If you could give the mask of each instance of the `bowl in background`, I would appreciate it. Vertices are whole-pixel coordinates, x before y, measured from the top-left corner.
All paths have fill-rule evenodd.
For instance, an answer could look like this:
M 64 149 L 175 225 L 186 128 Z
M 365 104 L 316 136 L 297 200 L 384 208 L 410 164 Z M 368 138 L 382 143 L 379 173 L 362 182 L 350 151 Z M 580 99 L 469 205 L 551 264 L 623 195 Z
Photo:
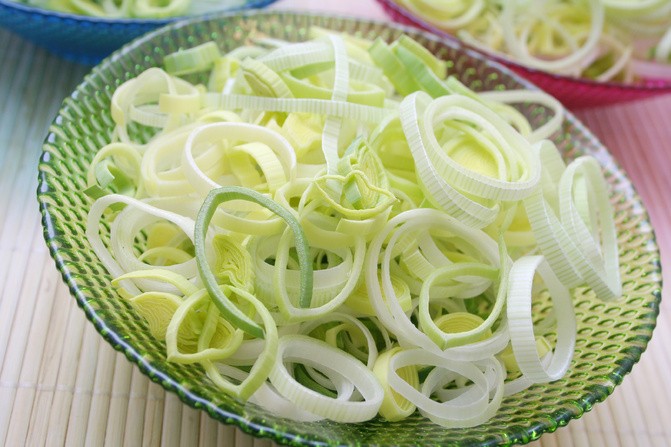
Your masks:
M 102 18 L 64 13 L 38 8 L 12 0 L 0 0 L 0 26 L 8 29 L 40 47 L 69 60 L 93 66 L 114 51 L 133 39 L 183 17 L 174 17 L 163 19 Z M 277 0 L 244 0 L 244 5 L 232 8 L 228 11 L 262 8 L 275 2 Z
M 561 75 L 530 67 L 498 53 L 488 52 L 480 48 L 469 46 L 473 50 L 483 53 L 488 57 L 505 65 L 518 74 L 532 82 L 543 90 L 560 100 L 566 108 L 576 109 L 609 105 L 633 101 L 671 93 L 671 81 L 655 80 L 650 80 L 635 84 L 612 82 L 601 82 L 589 79 Z M 421 18 L 393 0 L 377 0 L 389 16 L 396 22 L 420 28 L 442 37 L 446 40 L 468 46 L 455 36 Z

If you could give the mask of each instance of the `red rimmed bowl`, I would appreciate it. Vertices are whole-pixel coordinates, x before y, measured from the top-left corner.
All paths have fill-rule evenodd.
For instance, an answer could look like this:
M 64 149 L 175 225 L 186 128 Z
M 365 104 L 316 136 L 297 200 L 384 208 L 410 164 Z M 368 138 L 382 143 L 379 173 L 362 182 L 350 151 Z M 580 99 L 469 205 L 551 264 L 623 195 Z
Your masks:
M 600 82 L 588 79 L 560 75 L 526 66 L 500 54 L 484 51 L 480 48 L 470 46 L 455 36 L 419 17 L 393 0 L 376 0 L 389 16 L 396 22 L 420 28 L 442 37 L 450 42 L 457 42 L 465 46 L 505 65 L 518 74 L 532 82 L 536 85 L 561 101 L 567 108 L 576 109 L 609 105 L 645 99 L 664 94 L 671 94 L 671 81 L 655 80 L 649 80 L 639 83 L 631 84 L 612 82 Z

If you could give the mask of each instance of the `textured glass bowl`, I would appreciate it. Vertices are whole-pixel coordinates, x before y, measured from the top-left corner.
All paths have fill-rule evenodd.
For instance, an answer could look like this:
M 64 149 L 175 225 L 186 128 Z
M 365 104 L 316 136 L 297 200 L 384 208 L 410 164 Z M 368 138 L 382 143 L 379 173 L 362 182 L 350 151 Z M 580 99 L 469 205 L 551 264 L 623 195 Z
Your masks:
M 160 65 L 164 55 L 181 47 L 188 47 L 213 39 L 226 51 L 245 43 L 250 37 L 262 35 L 293 40 L 303 40 L 310 25 L 330 28 L 363 37 L 393 39 L 405 31 L 451 65 L 462 81 L 476 90 L 530 87 L 529 83 L 503 67 L 441 38 L 399 26 L 361 20 L 275 12 L 217 16 L 203 21 L 192 20 L 171 25 L 133 42 L 99 64 L 64 102 L 46 140 L 39 167 L 38 197 L 43 220 L 45 239 L 63 277 L 81 308 L 102 336 L 156 382 L 175 393 L 190 406 L 201 409 L 223 423 L 232 424 L 255 436 L 268 437 L 288 445 L 428 446 L 465 445 L 471 446 L 524 444 L 569 423 L 609 396 L 639 359 L 651 337 L 659 309 L 661 286 L 660 258 L 649 218 L 630 181 L 599 141 L 570 113 L 554 139 L 567 159 L 586 153 L 594 155 L 602 165 L 612 190 L 611 199 L 615 209 L 625 296 L 617 303 L 597 302 L 589 290 L 579 289 L 574 296 L 578 322 L 578 334 L 574 360 L 566 377 L 554 383 L 535 387 L 505 400 L 498 414 L 483 426 L 458 430 L 440 428 L 417 414 L 402 422 L 390 423 L 378 418 L 365 423 L 348 425 L 331 422 L 299 423 L 273 416 L 258 407 L 221 394 L 206 378 L 201 368 L 168 363 L 164 358 L 165 345 L 152 337 L 146 324 L 110 286 L 110 277 L 91 249 L 85 237 L 85 220 L 91 201 L 84 193 L 87 166 L 99 147 L 111 139 L 113 124 L 109 111 L 110 97 L 116 86 L 151 66 Z M 551 113 L 543 107 L 523 104 L 520 109 L 535 124 L 543 123 Z M 546 303 L 540 303 L 537 313 L 547 311 Z
M 484 53 L 490 58 L 504 64 L 517 73 L 535 84 L 558 99 L 567 107 L 574 109 L 608 105 L 638 100 L 671 93 L 671 81 L 652 80 L 637 84 L 631 84 L 612 82 L 598 82 L 589 79 L 570 77 L 532 68 L 505 57 L 479 49 L 473 47 L 474 50 Z M 402 24 L 415 26 L 440 36 L 448 41 L 461 42 L 458 38 L 419 17 L 393 0 L 377 0 L 392 19 Z
M 92 65 L 97 63 L 114 51 L 133 39 L 183 17 L 178 17 L 167 19 L 108 19 L 56 12 L 34 7 L 11 0 L 0 0 L 0 26 L 8 29 L 37 45 L 67 59 L 77 62 Z M 244 5 L 229 9 L 231 11 L 266 7 L 277 0 L 245 0 Z

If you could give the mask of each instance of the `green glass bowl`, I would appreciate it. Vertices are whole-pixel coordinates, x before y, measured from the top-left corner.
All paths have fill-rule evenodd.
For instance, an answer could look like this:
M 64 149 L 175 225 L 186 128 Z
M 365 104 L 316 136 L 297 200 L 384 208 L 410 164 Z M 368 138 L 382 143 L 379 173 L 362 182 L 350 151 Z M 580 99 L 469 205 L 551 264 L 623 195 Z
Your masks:
M 590 291 L 582 288 L 575 292 L 578 332 L 575 356 L 566 377 L 551 384 L 539 385 L 504 400 L 499 412 L 488 423 L 469 429 L 444 429 L 416 414 L 405 421 L 392 423 L 377 418 L 361 424 L 344 424 L 331 422 L 299 423 L 274 416 L 255 406 L 220 393 L 199 367 L 167 363 L 164 356 L 165 345 L 152 337 L 143 319 L 110 286 L 111 278 L 85 239 L 85 221 L 91 201 L 84 193 L 87 166 L 99 147 L 111 140 L 113 125 L 109 110 L 111 94 L 118 85 L 151 66 L 160 65 L 165 54 L 214 39 L 225 51 L 243 44 L 251 37 L 263 35 L 297 41 L 304 39 L 311 24 L 367 38 L 381 37 L 392 40 L 405 31 L 451 64 L 451 71 L 475 90 L 535 88 L 509 70 L 472 52 L 423 32 L 385 23 L 348 18 L 278 12 L 254 12 L 187 21 L 168 26 L 143 37 L 122 48 L 98 65 L 66 100 L 51 127 L 40 162 L 38 195 L 46 241 L 59 270 L 81 308 L 103 337 L 155 381 L 193 407 L 226 424 L 232 424 L 253 435 L 270 438 L 282 444 L 325 446 L 356 445 L 386 446 L 507 445 L 527 443 L 578 418 L 612 393 L 639 359 L 651 337 L 659 310 L 661 285 L 660 258 L 650 220 L 630 181 L 605 148 L 571 113 L 554 139 L 567 160 L 586 153 L 595 156 L 603 167 L 612 190 L 611 198 L 616 214 L 624 297 L 616 303 L 597 302 Z M 551 112 L 537 105 L 520 105 L 520 110 L 535 124 L 544 122 Z

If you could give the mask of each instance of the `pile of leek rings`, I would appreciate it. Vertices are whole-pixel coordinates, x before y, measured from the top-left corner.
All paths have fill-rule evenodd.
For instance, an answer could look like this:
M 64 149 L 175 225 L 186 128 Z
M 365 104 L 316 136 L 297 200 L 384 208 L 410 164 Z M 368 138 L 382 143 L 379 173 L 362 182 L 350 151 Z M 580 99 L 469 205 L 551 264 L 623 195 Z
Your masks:
M 392 0 L 417 17 L 486 52 L 504 55 L 529 67 L 562 75 L 592 79 L 602 82 L 632 83 L 644 79 L 671 80 L 671 70 L 668 66 L 671 54 L 671 3 L 664 0 L 631 1 L 609 0 L 549 0 L 541 1 L 519 0 L 502 1 L 496 0 Z
M 587 287 L 600 300 L 615 300 L 621 296 L 616 233 L 607 183 L 597 161 L 588 155 L 566 162 L 551 140 L 563 122 L 563 109 L 556 100 L 537 90 L 473 92 L 448 72 L 448 65 L 406 35 L 393 42 L 363 40 L 314 27 L 307 42 L 293 43 L 263 37 L 223 55 L 214 41 L 167 55 L 162 68 L 151 68 L 116 88 L 110 105 L 115 137 L 91 159 L 86 192 L 93 200 L 88 217 L 86 237 L 112 277 L 119 295 L 130 302 L 155 338 L 164 341 L 168 362 L 199 365 L 220 390 L 280 416 L 305 421 L 361 422 L 378 416 L 394 422 L 417 412 L 448 428 L 479 425 L 495 415 L 503 398 L 537 384 L 561 379 L 570 365 L 577 336 L 571 289 Z M 533 126 L 514 105 L 529 102 L 548 109 L 548 120 Z

